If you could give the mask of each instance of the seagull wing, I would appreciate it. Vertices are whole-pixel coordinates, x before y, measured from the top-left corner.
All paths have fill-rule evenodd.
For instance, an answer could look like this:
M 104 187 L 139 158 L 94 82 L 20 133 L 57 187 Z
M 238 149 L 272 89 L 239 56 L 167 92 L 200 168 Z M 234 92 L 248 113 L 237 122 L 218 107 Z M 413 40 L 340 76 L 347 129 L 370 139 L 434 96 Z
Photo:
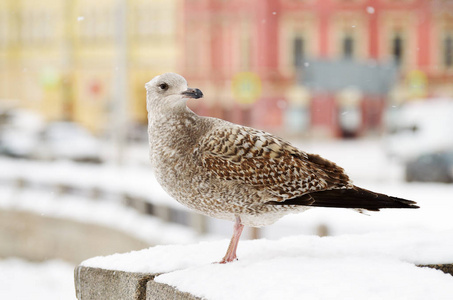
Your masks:
M 330 161 L 314 154 L 309 154 L 298 149 L 283 140 L 268 133 L 247 127 L 231 125 L 219 127 L 203 138 L 200 143 L 198 149 L 203 167 L 214 176 L 221 180 L 231 181 L 237 184 L 245 184 L 267 192 L 272 200 L 265 200 L 268 205 L 293 205 L 329 207 L 363 209 L 377 211 L 381 208 L 419 208 L 414 201 L 399 198 L 377 193 L 355 186 L 341 167 Z
M 296 148 L 287 142 L 271 134 L 248 127 L 231 125 L 219 127 L 206 136 L 201 140 L 198 149 L 203 167 L 214 176 L 222 180 L 233 181 L 239 184 L 251 185 L 260 190 L 264 190 L 279 202 L 313 192 L 353 187 L 351 181 L 342 168 L 320 156 L 306 153 Z M 302 201 L 304 205 L 308 205 L 314 201 L 310 197 Z

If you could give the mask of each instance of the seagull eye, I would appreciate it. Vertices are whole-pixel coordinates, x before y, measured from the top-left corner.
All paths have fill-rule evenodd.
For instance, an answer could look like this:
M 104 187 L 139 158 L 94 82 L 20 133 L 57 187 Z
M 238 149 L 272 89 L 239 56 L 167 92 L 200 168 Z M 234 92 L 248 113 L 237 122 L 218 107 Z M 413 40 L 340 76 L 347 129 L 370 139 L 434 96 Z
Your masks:
M 159 87 L 160 89 L 165 91 L 166 90 L 169 88 L 168 84 L 164 83 L 160 84 Z

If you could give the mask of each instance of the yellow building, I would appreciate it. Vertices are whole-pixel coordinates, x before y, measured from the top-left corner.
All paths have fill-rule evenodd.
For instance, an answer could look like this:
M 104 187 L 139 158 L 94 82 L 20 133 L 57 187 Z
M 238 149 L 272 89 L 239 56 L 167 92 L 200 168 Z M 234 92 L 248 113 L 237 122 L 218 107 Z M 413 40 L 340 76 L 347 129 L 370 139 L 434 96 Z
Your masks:
M 47 5 L 36 6 L 33 1 L 6 1 L 0 3 L 0 19 L 2 23 L 0 36 L 1 44 L 0 48 L 1 58 L 0 76 L 1 80 L 0 97 L 3 106 L 18 105 L 44 112 L 48 118 L 56 118 L 61 112 L 61 90 L 59 86 L 59 76 L 64 54 L 61 50 L 64 39 L 64 27 L 61 21 L 64 2 L 56 1 L 48 1 Z
M 168 71 L 177 71 L 178 54 L 177 36 L 180 8 L 180 2 L 176 0 L 122 0 L 115 1 L 105 0 L 68 0 L 64 1 L 46 0 L 40 1 L 38 6 L 33 0 L 2 0 L 0 4 L 0 107 L 17 106 L 32 109 L 40 113 L 48 120 L 68 119 L 79 122 L 95 132 L 100 133 L 106 131 L 105 124 L 113 111 L 117 79 L 116 74 L 122 70 L 118 63 L 122 63 L 126 66 L 125 78 L 127 90 L 126 117 L 130 122 L 145 122 L 146 116 L 144 84 L 157 74 Z M 123 28 L 125 32 L 124 44 L 118 40 L 118 34 Z M 120 27 L 122 14 L 126 18 L 125 27 Z

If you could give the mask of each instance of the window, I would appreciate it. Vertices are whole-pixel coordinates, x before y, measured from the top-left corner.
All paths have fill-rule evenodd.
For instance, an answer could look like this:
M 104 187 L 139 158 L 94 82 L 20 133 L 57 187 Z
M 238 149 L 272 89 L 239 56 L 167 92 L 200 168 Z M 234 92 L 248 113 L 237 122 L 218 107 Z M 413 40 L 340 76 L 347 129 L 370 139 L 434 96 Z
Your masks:
M 444 66 L 448 68 L 453 67 L 453 35 L 449 34 L 451 35 L 447 35 L 444 40 L 444 46 L 443 44 L 444 53 L 443 58 L 444 56 Z
M 396 34 L 393 39 L 392 42 L 392 55 L 394 60 L 397 65 L 401 65 L 403 57 L 403 40 L 400 34 Z
M 348 59 L 352 59 L 354 54 L 354 40 L 351 35 L 346 35 L 343 39 L 342 46 L 343 58 Z
M 293 41 L 293 63 L 295 68 L 297 68 L 303 65 L 303 63 L 305 56 L 305 42 L 303 38 L 301 37 L 296 37 Z
M 31 9 L 29 10 L 25 10 L 19 15 L 21 24 L 20 31 L 21 29 L 21 39 L 24 44 L 44 44 L 51 41 L 54 36 L 55 25 L 53 23 L 55 18 L 52 17 L 51 13 L 43 10 Z

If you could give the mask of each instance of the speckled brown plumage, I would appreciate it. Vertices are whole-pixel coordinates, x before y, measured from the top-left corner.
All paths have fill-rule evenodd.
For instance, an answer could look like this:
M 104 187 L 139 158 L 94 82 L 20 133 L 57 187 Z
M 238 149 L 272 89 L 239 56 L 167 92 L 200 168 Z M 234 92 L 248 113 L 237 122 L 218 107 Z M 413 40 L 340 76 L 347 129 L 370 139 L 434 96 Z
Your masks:
M 150 158 L 158 181 L 170 195 L 183 204 L 201 213 L 214 217 L 235 221 L 241 225 L 262 226 L 271 224 L 287 213 L 303 211 L 313 206 L 340 207 L 375 210 L 388 207 L 403 208 L 415 208 L 414 202 L 368 191 L 355 186 L 340 166 L 317 155 L 307 153 L 296 148 L 289 143 L 271 134 L 248 127 L 242 126 L 218 119 L 198 116 L 186 107 L 187 99 L 203 97 L 199 89 L 188 89 L 185 78 L 173 73 L 167 73 L 156 77 L 146 84 L 149 126 Z M 240 235 L 241 227 L 237 229 Z
M 348 176 L 344 174 L 343 169 L 333 163 L 318 156 L 305 153 L 292 146 L 288 143 L 267 133 L 246 127 L 235 126 L 233 127 L 216 129 L 200 141 L 197 151 L 201 153 L 201 161 L 206 170 L 222 180 L 235 181 L 260 189 L 264 189 L 277 200 L 284 200 L 310 192 L 332 189 L 344 188 L 352 186 Z

